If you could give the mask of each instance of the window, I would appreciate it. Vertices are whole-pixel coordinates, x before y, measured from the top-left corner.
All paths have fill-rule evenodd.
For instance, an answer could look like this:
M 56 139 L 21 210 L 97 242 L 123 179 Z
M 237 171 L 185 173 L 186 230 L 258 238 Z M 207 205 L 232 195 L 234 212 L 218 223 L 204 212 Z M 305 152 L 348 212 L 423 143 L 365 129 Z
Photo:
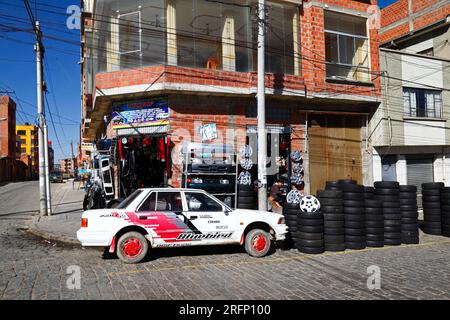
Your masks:
M 430 56 L 434 56 L 434 48 L 432 47 L 430 48 L 416 53 L 419 54 Z
M 329 11 L 325 11 L 325 39 L 326 61 L 327 64 L 326 69 L 327 78 L 357 81 L 369 81 L 369 48 L 368 43 L 366 19 L 362 18 Z
M 135 191 L 123 201 L 118 205 L 117 209 L 125 209 L 139 196 L 142 192 L 142 190 L 137 190 Z
M 17 133 L 20 137 L 21 136 L 26 135 L 26 131 L 24 130 L 18 130 Z
M 168 211 L 181 212 L 183 211 L 182 200 L 180 192 L 158 192 L 157 196 L 156 207 L 156 211 Z
M 202 193 L 186 193 L 186 200 L 188 205 L 189 211 L 213 212 L 222 212 L 223 210 L 223 206 L 208 196 Z
M 152 192 L 143 203 L 140 207 L 139 206 L 138 212 L 144 212 L 155 211 L 156 199 L 156 192 Z
M 438 118 L 442 118 L 442 101 L 441 92 L 439 91 L 421 89 L 411 88 L 403 88 L 404 100 L 404 111 L 406 116 L 415 117 Z

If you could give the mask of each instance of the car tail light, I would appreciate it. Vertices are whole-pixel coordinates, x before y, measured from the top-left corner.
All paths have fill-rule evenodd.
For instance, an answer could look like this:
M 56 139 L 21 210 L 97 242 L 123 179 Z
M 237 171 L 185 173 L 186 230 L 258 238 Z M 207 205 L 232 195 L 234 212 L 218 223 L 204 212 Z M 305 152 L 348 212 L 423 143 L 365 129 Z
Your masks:
M 86 218 L 82 218 L 81 221 L 81 227 L 83 228 L 87 228 L 88 226 L 88 219 Z
M 279 218 L 278 223 L 279 224 L 285 224 L 285 220 L 284 217 L 280 217 L 282 218 Z

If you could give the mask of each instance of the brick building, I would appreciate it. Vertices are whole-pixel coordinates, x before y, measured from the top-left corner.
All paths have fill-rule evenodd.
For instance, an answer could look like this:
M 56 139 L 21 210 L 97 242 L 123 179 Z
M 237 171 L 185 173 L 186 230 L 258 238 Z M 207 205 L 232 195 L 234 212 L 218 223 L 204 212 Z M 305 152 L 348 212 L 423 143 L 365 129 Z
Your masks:
M 256 1 L 236 1 L 214 2 L 202 0 L 102 1 L 83 1 L 82 32 L 83 44 L 82 85 L 82 139 L 84 143 L 90 143 L 105 137 L 122 139 L 142 135 L 170 137 L 172 150 L 180 150 L 183 142 L 205 142 L 199 132 L 212 124 L 218 135 L 210 141 L 215 144 L 227 135 L 226 143 L 238 151 L 249 139 L 255 142 L 257 74 L 255 15 Z M 304 155 L 304 186 L 307 193 L 323 188 L 326 180 L 342 178 L 353 178 L 364 184 L 372 181 L 372 149 L 369 145 L 367 123 L 381 101 L 378 24 L 379 12 L 375 0 L 346 1 L 342 0 L 306 1 L 267 1 L 269 24 L 266 37 L 266 117 L 270 141 L 279 147 L 287 137 L 292 150 L 301 150 Z M 173 162 L 169 183 L 178 187 L 182 180 L 180 163 Z M 142 124 L 139 119 L 130 124 L 125 112 L 142 115 L 143 110 L 152 115 Z
M 19 159 L 24 162 L 31 167 L 31 178 L 36 179 L 39 173 L 38 134 L 38 128 L 36 125 L 32 125 L 28 123 L 21 125 L 16 125 L 15 133 L 16 139 L 20 144 L 20 154 Z
M 450 1 L 431 0 L 427 1 L 416 1 L 400 0 L 382 10 L 380 36 L 381 41 L 380 52 L 381 69 L 387 71 L 383 79 L 384 94 L 383 103 L 372 119 L 370 125 L 373 130 L 374 162 L 373 167 L 375 180 L 396 180 L 403 184 L 412 184 L 420 187 L 423 182 L 441 181 L 450 186 L 450 164 L 449 157 L 450 131 L 447 124 L 450 118 L 449 94 L 450 80 L 448 69 L 450 65 Z
M 10 97 L 6 96 L 0 96 L 0 155 L 2 158 L 7 157 L 14 159 L 16 158 L 16 142 L 15 135 L 16 113 L 16 104 Z

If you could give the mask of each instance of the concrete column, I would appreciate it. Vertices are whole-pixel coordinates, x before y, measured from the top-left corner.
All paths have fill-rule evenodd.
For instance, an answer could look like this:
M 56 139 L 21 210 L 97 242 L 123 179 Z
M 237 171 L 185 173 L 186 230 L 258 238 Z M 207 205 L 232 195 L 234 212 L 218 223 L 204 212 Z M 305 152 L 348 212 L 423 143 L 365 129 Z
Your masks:
M 402 185 L 407 185 L 407 167 L 406 156 L 404 155 L 398 155 L 397 158 L 396 169 L 397 181 Z
M 434 177 L 434 181 L 437 182 L 445 182 L 444 173 L 445 170 L 444 169 L 443 155 L 441 154 L 436 154 L 435 157 L 433 164 Z
M 382 181 L 382 171 L 381 158 L 379 154 L 377 153 L 376 149 L 373 148 L 373 176 L 374 182 L 377 181 Z

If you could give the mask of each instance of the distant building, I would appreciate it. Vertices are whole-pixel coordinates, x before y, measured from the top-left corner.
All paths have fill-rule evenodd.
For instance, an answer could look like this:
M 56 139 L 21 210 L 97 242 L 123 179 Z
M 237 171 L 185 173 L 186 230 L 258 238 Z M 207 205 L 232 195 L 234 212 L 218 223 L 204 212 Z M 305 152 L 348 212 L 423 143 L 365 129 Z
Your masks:
M 16 104 L 10 97 L 6 96 L 0 96 L 0 155 L 2 158 L 6 157 L 14 159 L 16 158 L 16 140 L 15 136 L 16 114 Z
M 16 125 L 16 138 L 20 145 L 20 155 L 19 159 L 23 160 L 29 157 L 31 162 L 31 174 L 32 178 L 37 178 L 39 172 L 38 149 L 38 130 L 37 126 L 26 123 L 23 125 Z
M 77 167 L 77 160 L 76 158 L 70 159 L 72 158 L 69 158 L 65 159 L 61 159 L 60 162 L 60 170 L 62 173 L 66 173 L 73 174 L 73 171 L 74 167 Z M 73 161 L 73 167 L 72 164 L 72 159 Z

